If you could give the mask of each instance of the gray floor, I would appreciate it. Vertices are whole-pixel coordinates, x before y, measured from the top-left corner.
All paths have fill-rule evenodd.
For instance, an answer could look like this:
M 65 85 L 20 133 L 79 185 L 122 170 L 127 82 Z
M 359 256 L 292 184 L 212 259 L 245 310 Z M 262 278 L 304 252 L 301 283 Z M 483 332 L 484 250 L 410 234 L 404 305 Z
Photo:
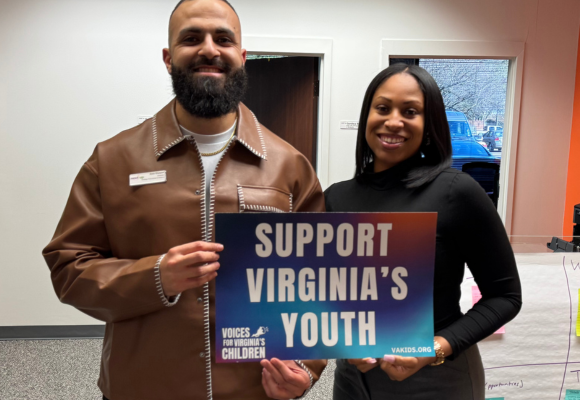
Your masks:
M 102 396 L 96 385 L 99 369 L 100 355 L 102 340 L 50 340 L 28 341 L 0 341 L 0 400 L 101 400 Z M 306 398 L 310 400 L 324 400 L 331 399 L 332 387 L 332 378 L 335 365 L 331 360 L 321 379 Z

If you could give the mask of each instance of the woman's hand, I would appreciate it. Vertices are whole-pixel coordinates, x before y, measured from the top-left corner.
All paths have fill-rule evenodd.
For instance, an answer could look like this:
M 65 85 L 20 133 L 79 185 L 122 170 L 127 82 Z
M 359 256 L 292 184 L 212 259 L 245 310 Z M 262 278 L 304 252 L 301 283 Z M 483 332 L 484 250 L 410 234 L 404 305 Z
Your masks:
M 374 368 L 380 365 L 379 364 L 376 360 L 378 359 L 367 357 L 369 358 L 359 359 L 348 359 L 348 363 L 356 366 L 358 370 L 362 372 L 363 373 L 365 373 Z
M 411 376 L 424 367 L 434 362 L 437 358 L 433 357 L 405 357 L 389 355 L 386 355 L 380 363 L 381 369 L 385 371 L 391 380 L 401 381 Z
M 262 384 L 267 396 L 274 399 L 293 399 L 302 396 L 305 391 L 310 387 L 310 379 L 306 371 L 305 371 L 292 360 L 281 360 L 273 358 L 269 361 L 265 359 L 261 360 L 262 372 Z
M 413 375 L 422 368 L 431 364 L 437 360 L 437 357 L 405 357 L 390 355 L 385 355 L 383 359 L 380 363 L 380 367 L 385 371 L 392 380 L 401 381 Z M 436 336 L 434 339 L 438 342 L 446 358 L 453 353 L 451 346 L 447 340 L 440 336 Z

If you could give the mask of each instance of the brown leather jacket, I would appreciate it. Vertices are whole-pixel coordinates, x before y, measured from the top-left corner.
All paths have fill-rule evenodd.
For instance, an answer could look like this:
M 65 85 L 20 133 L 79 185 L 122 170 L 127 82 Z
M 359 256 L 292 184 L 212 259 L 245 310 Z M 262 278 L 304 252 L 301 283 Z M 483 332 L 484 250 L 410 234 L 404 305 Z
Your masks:
M 50 268 L 54 288 L 61 301 L 107 323 L 98 386 L 110 400 L 169 400 L 216 399 L 267 399 L 261 384 L 261 368 L 258 363 L 216 364 L 214 353 L 214 281 L 204 293 L 204 287 L 184 292 L 175 307 L 163 306 L 155 285 L 154 267 L 159 256 L 175 246 L 198 240 L 213 240 L 213 221 L 215 212 L 237 212 L 263 210 L 302 211 L 324 211 L 323 194 L 315 173 L 304 156 L 260 124 L 244 105 L 240 105 L 237 137 L 225 152 L 213 178 L 210 204 L 204 204 L 205 178 L 201 165 L 201 159 L 196 147 L 183 138 L 175 115 L 173 100 L 153 118 L 98 145 L 90 158 L 82 167 L 74 183 L 65 209 L 52 240 L 42 252 Z M 167 170 L 167 183 L 129 187 L 129 174 Z M 325 361 L 306 361 L 316 380 L 325 366 Z M 209 218 L 208 231 L 204 228 L 204 219 Z M 206 306 L 209 315 L 203 315 Z

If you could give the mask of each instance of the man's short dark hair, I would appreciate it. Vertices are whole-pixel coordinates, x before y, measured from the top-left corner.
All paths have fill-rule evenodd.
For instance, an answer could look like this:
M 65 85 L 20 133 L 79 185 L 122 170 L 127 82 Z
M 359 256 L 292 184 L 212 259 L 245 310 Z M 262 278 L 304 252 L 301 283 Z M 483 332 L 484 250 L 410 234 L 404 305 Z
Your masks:
M 179 6 L 183 3 L 187 1 L 194 1 L 192 0 L 180 0 L 172 12 L 170 18 L 175 12 Z M 232 5 L 226 0 L 219 0 L 225 3 L 233 10 L 236 15 L 238 15 L 236 11 Z

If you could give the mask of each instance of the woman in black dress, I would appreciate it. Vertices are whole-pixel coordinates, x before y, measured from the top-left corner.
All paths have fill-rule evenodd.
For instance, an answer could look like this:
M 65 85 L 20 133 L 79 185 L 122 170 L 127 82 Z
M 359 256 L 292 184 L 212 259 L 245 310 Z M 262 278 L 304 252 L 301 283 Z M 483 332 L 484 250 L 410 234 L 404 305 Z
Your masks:
M 492 202 L 480 186 L 468 175 L 451 168 L 451 140 L 442 96 L 433 78 L 419 66 L 396 64 L 379 73 L 371 83 L 364 98 L 359 124 L 356 153 L 356 173 L 353 179 L 332 185 L 325 191 L 327 211 L 370 212 L 438 212 L 434 285 L 434 341 L 437 357 L 408 357 L 385 355 L 384 359 L 337 360 L 333 396 L 335 400 L 383 399 L 396 400 L 484 400 L 484 376 L 482 363 L 476 343 L 491 334 L 514 317 L 521 309 L 521 287 L 513 253 L 503 225 Z M 482 299 L 464 315 L 460 310 L 460 287 L 466 263 L 482 293 Z

